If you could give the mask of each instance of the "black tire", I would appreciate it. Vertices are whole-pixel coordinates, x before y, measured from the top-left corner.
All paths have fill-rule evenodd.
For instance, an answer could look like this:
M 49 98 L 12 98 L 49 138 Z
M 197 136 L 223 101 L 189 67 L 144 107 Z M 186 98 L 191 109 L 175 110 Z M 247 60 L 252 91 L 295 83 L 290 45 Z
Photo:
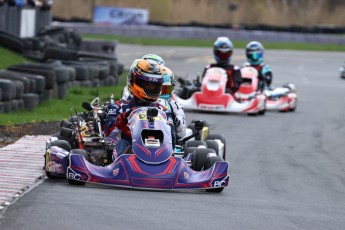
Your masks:
M 206 170 L 212 167 L 216 162 L 220 162 L 224 161 L 221 157 L 217 156 L 209 156 L 205 163 L 204 168 Z M 206 190 L 207 192 L 218 193 L 222 192 L 224 188 L 225 187 L 220 187 L 222 188 L 218 188 L 208 189 Z
M 39 103 L 39 95 L 34 93 L 30 93 L 26 94 L 23 94 L 22 98 L 24 101 L 24 105 L 27 110 L 32 111 Z
M 219 149 L 218 142 L 214 140 L 205 140 L 206 144 L 207 144 L 207 148 L 215 150 L 215 151 L 218 157 L 219 155 Z
M 90 155 L 89 154 L 86 150 L 82 149 L 72 149 L 70 152 L 70 154 L 79 154 L 83 156 L 86 160 L 89 160 Z
M 2 101 L 9 101 L 13 99 L 15 95 L 16 90 L 16 86 L 14 81 L 5 79 L 0 79 L 0 87 L 2 90 Z
M 5 108 L 4 107 L 4 103 L 0 101 L 0 114 L 3 113 L 4 113 Z
M 187 147 L 184 149 L 184 153 L 183 158 L 187 157 L 190 153 L 194 153 L 197 148 L 198 147 Z
M 206 138 L 206 140 L 217 140 L 217 139 L 221 141 L 224 145 L 224 152 L 223 156 L 221 156 L 225 161 L 226 153 L 226 140 L 224 136 L 219 134 L 209 134 Z
M 197 148 L 194 153 L 193 156 L 193 160 L 191 168 L 195 171 L 200 171 L 205 168 L 204 167 L 210 153 L 214 153 L 215 155 L 215 151 L 213 149 L 203 148 Z
M 71 146 L 69 142 L 65 140 L 56 140 L 52 142 L 51 145 L 52 146 L 56 146 L 61 148 L 69 152 L 71 151 Z
M 54 72 L 50 70 L 38 69 L 31 68 L 23 65 L 13 65 L 15 66 L 10 66 L 8 69 L 12 71 L 19 72 L 21 72 L 23 76 L 35 80 L 36 84 L 35 91 L 35 93 L 41 93 L 46 89 L 53 89 L 55 80 L 55 76 Z
M 203 146 L 207 147 L 207 145 L 204 141 L 194 140 L 190 140 L 186 142 L 185 147 L 185 148 L 190 147 L 194 147 Z
M 45 175 L 50 179 L 54 179 L 59 177 L 57 177 L 52 175 L 49 171 L 45 170 Z
M 289 111 L 291 112 L 295 112 L 295 111 L 297 107 L 297 103 L 298 101 L 296 97 L 295 106 L 294 108 L 290 108 Z
M 23 76 L 19 73 L 14 72 L 5 70 L 1 70 L 0 73 L 0 77 L 1 79 L 16 80 L 23 82 L 24 87 L 23 92 L 24 93 L 29 93 L 30 80 L 24 76 Z
M 73 180 L 68 178 L 67 180 L 68 184 L 72 185 L 76 185 L 80 186 L 81 185 L 85 185 L 86 182 L 82 181 Z

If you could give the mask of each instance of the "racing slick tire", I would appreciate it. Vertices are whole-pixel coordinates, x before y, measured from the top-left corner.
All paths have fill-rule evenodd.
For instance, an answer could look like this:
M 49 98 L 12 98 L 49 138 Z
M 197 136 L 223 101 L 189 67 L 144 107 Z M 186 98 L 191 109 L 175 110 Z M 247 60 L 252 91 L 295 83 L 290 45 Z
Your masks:
M 185 147 L 185 148 L 192 147 L 204 146 L 207 147 L 207 146 L 206 142 L 198 140 L 190 140 L 186 142 Z
M 223 156 L 221 156 L 225 161 L 226 153 L 226 140 L 224 136 L 219 134 L 209 134 L 206 138 L 206 140 L 220 140 L 224 145 L 224 151 Z M 219 155 L 218 153 L 217 155 Z
M 207 144 L 207 148 L 215 150 L 215 151 L 218 157 L 219 155 L 219 146 L 217 141 L 213 140 L 205 140 L 206 144 Z
M 184 149 L 184 153 L 183 158 L 187 157 L 190 153 L 194 153 L 197 147 L 187 147 Z
M 206 170 L 210 168 L 217 162 L 225 161 L 219 156 L 209 156 L 206 161 L 204 166 L 204 170 Z M 216 188 L 208 189 L 205 191 L 215 193 L 219 193 L 223 191 L 224 187 L 219 187 L 221 188 Z
M 69 152 L 71 151 L 71 146 L 69 142 L 65 140 L 56 140 L 52 142 L 51 145 L 52 146 L 56 146 L 61 148 Z
M 295 106 L 289 109 L 290 112 L 294 112 L 296 110 L 297 106 L 297 102 L 298 102 L 297 98 L 294 100 L 296 100 L 294 105 Z
M 207 160 L 209 156 L 209 154 L 213 154 L 212 153 L 216 156 L 216 154 L 214 150 L 213 149 L 203 148 L 197 148 L 194 153 L 193 155 L 193 159 L 191 167 L 194 171 L 201 171 L 203 170 Z
M 259 115 L 264 115 L 266 112 L 266 101 L 265 99 L 265 104 L 264 109 L 259 111 L 258 114 Z

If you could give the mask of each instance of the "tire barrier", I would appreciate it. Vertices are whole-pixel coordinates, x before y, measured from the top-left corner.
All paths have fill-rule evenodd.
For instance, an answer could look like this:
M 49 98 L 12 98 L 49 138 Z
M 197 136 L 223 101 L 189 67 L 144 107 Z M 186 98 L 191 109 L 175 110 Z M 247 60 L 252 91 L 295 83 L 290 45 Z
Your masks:
M 0 31 L 0 45 L 12 50 L 36 62 L 29 62 L 17 64 L 10 66 L 5 70 L 0 70 L 0 113 L 7 113 L 16 111 L 21 109 L 32 110 L 39 104 L 45 101 L 53 98 L 62 99 L 68 94 L 68 89 L 73 86 L 88 87 L 117 85 L 119 81 L 119 76 L 124 72 L 124 65 L 119 63 L 115 53 L 117 42 L 89 40 L 84 41 L 74 29 L 58 27 L 46 27 L 41 29 L 36 37 L 28 39 L 23 39 L 2 31 Z

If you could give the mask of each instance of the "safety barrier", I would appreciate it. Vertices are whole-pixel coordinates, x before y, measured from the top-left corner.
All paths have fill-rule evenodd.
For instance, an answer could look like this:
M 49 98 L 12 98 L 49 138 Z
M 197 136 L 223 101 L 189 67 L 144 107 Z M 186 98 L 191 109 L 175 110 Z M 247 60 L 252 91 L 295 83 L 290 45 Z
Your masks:
M 27 6 L 23 7 L 14 6 L 10 6 L 6 4 L 0 5 L 0 30 L 5 31 L 11 34 L 22 37 L 31 37 L 35 36 L 40 29 L 48 25 L 50 25 L 51 21 L 51 11 L 48 9 L 43 9 L 36 7 L 31 7 Z

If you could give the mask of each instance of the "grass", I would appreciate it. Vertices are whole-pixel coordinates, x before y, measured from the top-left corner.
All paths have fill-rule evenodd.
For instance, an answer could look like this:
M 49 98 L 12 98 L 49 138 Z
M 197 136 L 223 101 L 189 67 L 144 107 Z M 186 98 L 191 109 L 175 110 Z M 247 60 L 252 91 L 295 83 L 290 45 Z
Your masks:
M 82 37 L 89 39 L 110 40 L 116 40 L 121 43 L 132 44 L 151 45 L 168 46 L 177 46 L 200 47 L 207 47 L 212 48 L 214 40 L 190 39 L 160 39 L 156 38 L 134 37 L 130 37 L 115 35 L 103 35 L 87 34 Z M 263 44 L 266 49 L 296 50 L 307 51 L 345 51 L 345 46 L 340 45 L 328 44 L 299 43 L 277 42 L 264 42 Z M 244 48 L 249 41 L 233 41 L 235 48 Z
M 0 69 L 5 69 L 11 65 L 20 63 L 28 61 L 27 59 L 7 49 L 3 48 L 0 45 L 0 55 L 1 59 L 0 64 Z
M 63 100 L 53 99 L 46 101 L 39 105 L 31 111 L 24 110 L 5 114 L 0 114 L 0 125 L 8 125 L 28 123 L 46 121 L 60 121 L 66 118 L 70 115 L 71 108 L 75 108 L 78 111 L 85 111 L 81 106 L 84 101 L 90 102 L 96 97 L 97 93 L 97 88 L 95 87 L 91 88 L 75 87 L 70 88 L 67 96 Z M 103 86 L 98 89 L 100 101 L 103 103 L 109 100 L 112 93 L 116 99 L 120 98 L 121 93 L 124 85 L 127 74 L 125 70 L 124 72 L 120 77 L 120 83 L 115 86 Z

